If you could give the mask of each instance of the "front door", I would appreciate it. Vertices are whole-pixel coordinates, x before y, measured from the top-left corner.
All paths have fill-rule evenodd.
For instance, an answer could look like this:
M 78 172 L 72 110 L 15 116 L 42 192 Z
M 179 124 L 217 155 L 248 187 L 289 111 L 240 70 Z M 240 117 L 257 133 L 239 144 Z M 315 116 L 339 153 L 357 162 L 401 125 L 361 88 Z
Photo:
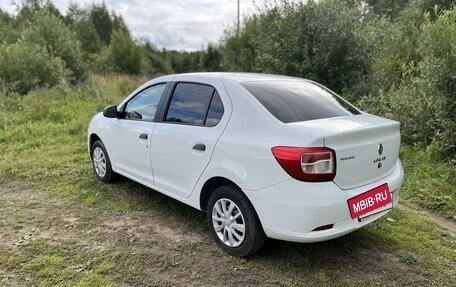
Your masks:
M 112 161 L 117 171 L 147 183 L 153 184 L 153 175 L 150 158 L 150 146 L 152 134 L 156 125 L 154 121 L 157 108 L 164 91 L 166 84 L 159 84 L 144 89 L 127 102 L 120 118 L 114 120 L 109 133 L 110 134 L 111 152 Z

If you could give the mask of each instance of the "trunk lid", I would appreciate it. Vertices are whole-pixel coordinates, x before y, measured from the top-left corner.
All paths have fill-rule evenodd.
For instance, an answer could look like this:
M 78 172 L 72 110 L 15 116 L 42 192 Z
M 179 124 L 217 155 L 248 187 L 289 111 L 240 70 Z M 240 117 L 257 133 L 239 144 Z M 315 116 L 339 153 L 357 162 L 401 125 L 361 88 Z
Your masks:
M 336 159 L 336 175 L 333 181 L 342 189 L 349 189 L 365 185 L 378 180 L 387 176 L 391 173 L 397 161 L 400 147 L 400 124 L 395 121 L 367 114 L 357 115 L 301 122 L 290 123 L 286 125 L 306 130 L 306 132 L 323 138 L 325 147 L 331 148 L 335 151 Z

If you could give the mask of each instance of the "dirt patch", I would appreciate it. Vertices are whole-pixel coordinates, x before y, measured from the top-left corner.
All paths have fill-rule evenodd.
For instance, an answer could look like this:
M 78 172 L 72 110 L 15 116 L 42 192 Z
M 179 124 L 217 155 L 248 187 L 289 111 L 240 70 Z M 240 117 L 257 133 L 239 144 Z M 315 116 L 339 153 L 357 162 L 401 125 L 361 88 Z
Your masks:
M 456 233 L 456 223 L 453 221 L 444 217 L 440 216 L 437 215 L 429 212 L 416 206 L 414 206 L 409 203 L 405 204 L 401 203 L 399 203 L 397 207 L 402 210 L 407 211 L 412 211 L 420 213 L 426 216 L 431 219 L 442 227 L 448 230 L 453 233 Z
M 162 216 L 157 216 L 154 210 L 119 213 L 86 206 L 80 203 L 71 202 L 53 193 L 25 187 L 18 183 L 0 184 L 0 222 L 2 227 L 0 231 L 0 248 L 12 255 L 19 254 L 30 256 L 31 251 L 39 253 L 48 251 L 53 253 L 62 251 L 69 259 L 70 269 L 87 271 L 97 260 L 102 261 L 106 258 L 116 258 L 113 264 L 124 270 L 126 279 L 140 283 L 161 282 L 188 283 L 196 278 L 187 272 L 180 272 L 175 269 L 186 269 L 191 270 L 192 260 L 187 258 L 188 254 L 198 249 L 203 245 L 202 241 L 208 239 L 204 234 L 189 232 L 175 220 L 164 221 Z M 21 272 L 10 271 L 0 273 L 2 282 L 8 286 L 15 286 L 15 282 L 22 277 Z M 92 254 L 93 258 L 82 263 L 75 259 L 82 254 Z M 137 285 L 123 282 L 124 278 L 117 278 L 118 285 L 131 286 Z M 85 264 L 90 267 L 79 267 Z M 41 247 L 45 250 L 36 250 Z M 31 284 L 19 284 L 25 286 Z
M 252 258 L 244 259 L 230 257 L 217 247 L 198 211 L 190 209 L 179 212 L 174 211 L 183 209 L 183 205 L 158 194 L 149 195 L 143 194 L 131 195 L 158 201 L 153 207 L 121 213 L 83 204 L 66 199 L 55 193 L 34 189 L 15 182 L 0 185 L 0 285 L 13 286 L 36 286 L 42 282 L 42 278 L 31 275 L 26 267 L 26 262 L 40 255 L 49 255 L 61 257 L 72 274 L 70 286 L 89 274 L 101 274 L 119 286 L 161 286 L 166 285 L 203 286 L 276 286 L 299 285 L 368 285 L 387 284 L 393 286 L 426 284 L 428 279 L 423 267 L 415 262 L 409 262 L 396 253 L 365 243 L 370 237 L 360 232 L 327 242 L 312 244 L 298 244 L 269 240 L 265 248 Z M 14 265 L 11 261 L 11 255 L 23 258 Z M 2 266 L 9 266 L 5 271 Z

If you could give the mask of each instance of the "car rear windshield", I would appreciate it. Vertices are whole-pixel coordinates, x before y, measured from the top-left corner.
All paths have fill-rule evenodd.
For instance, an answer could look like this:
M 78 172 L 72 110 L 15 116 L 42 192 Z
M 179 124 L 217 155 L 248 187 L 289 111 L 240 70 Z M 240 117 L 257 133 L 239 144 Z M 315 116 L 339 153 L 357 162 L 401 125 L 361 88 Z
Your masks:
M 245 88 L 274 116 L 282 122 L 287 123 L 312 120 L 349 115 L 360 114 L 360 112 L 336 95 L 314 83 L 305 81 L 278 81 L 245 82 L 240 84 Z

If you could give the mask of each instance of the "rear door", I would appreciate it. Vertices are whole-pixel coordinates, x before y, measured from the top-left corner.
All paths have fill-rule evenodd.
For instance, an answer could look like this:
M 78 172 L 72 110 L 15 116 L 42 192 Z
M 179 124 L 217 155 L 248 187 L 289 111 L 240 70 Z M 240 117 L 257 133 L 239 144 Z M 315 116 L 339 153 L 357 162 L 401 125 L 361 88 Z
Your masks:
M 125 104 L 124 109 L 120 118 L 114 120 L 109 133 L 110 135 L 111 156 L 116 170 L 120 172 L 145 182 L 153 184 L 153 176 L 150 159 L 150 144 L 153 131 L 156 125 L 155 118 L 156 113 L 161 97 L 163 96 L 166 84 L 162 83 L 147 88 L 143 90 L 136 95 Z
M 164 113 L 162 122 L 158 122 L 154 130 L 151 146 L 151 159 L 153 167 L 155 186 L 179 197 L 186 198 L 190 195 L 198 179 L 208 164 L 217 141 L 223 132 L 224 124 L 220 122 L 224 114 L 224 107 L 218 91 L 213 87 L 205 84 L 180 82 L 176 84 L 173 91 L 167 108 Z

